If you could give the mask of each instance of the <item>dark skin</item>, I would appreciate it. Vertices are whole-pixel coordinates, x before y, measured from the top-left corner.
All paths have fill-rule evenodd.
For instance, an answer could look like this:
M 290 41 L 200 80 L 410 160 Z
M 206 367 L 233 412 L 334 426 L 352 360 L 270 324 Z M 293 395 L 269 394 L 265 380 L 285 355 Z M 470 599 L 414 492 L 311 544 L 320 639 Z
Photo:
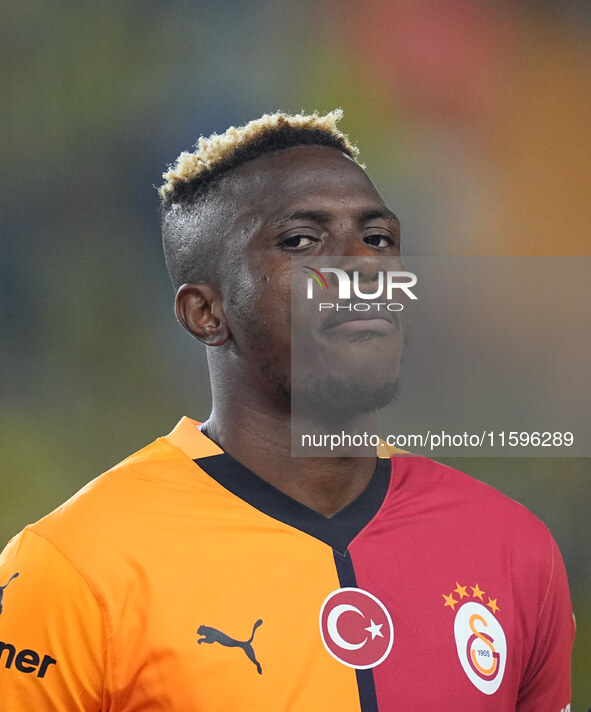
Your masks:
M 400 256 L 400 225 L 395 215 L 389 211 L 365 172 L 348 157 L 333 148 L 314 146 L 289 149 L 257 158 L 234 170 L 219 187 L 219 213 L 227 223 L 225 243 L 221 248 L 217 274 L 207 283 L 185 284 L 177 291 L 176 315 L 184 327 L 207 346 L 214 407 L 203 431 L 225 451 L 275 487 L 319 513 L 330 517 L 355 499 L 366 487 L 376 467 L 376 457 L 290 457 L 290 274 L 291 256 L 349 255 L 357 260 L 369 274 L 379 267 L 377 258 Z M 360 332 L 357 323 L 331 331 L 326 348 L 332 348 L 336 358 L 346 344 L 354 360 L 364 354 L 360 378 L 374 379 L 387 378 L 380 364 L 392 358 L 394 337 L 368 331 Z M 352 429 L 362 429 L 367 416 L 359 415 L 349 424 Z M 322 423 L 309 422 L 309 433 L 322 427 Z

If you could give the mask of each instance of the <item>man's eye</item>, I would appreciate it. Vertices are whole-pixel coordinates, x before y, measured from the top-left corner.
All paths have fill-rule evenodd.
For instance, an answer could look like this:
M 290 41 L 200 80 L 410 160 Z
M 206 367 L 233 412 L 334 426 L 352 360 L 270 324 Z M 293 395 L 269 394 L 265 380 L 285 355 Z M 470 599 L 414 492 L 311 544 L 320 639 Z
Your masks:
M 370 235 L 364 237 L 364 242 L 369 245 L 376 247 L 385 247 L 392 246 L 393 242 L 392 238 L 386 235 L 377 233 Z
M 313 244 L 314 240 L 310 237 L 306 235 L 293 235 L 289 237 L 284 239 L 280 243 L 282 247 L 293 248 L 301 248 L 306 247 Z

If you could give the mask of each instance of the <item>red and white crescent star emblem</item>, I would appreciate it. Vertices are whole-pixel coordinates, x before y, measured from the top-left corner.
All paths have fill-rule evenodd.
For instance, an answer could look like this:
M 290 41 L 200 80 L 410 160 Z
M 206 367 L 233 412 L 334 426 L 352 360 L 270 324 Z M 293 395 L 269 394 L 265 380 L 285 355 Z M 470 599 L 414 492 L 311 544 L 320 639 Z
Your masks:
M 357 588 L 342 588 L 331 593 L 324 601 L 320 613 L 320 630 L 323 642 L 329 653 L 340 662 L 347 666 L 359 669 L 372 668 L 383 662 L 390 652 L 394 639 L 394 631 L 390 614 L 383 604 L 373 594 Z

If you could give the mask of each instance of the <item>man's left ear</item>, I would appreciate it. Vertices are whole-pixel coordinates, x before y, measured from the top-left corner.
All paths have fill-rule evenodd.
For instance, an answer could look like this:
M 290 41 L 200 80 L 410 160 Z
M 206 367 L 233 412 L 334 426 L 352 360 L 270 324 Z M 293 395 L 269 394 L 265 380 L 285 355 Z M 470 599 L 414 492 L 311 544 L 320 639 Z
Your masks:
M 175 311 L 177 318 L 184 328 L 197 339 L 208 346 L 219 346 L 225 343 L 230 336 L 222 304 L 222 299 L 217 289 L 209 285 L 200 283 L 185 283 L 178 289 L 175 300 Z

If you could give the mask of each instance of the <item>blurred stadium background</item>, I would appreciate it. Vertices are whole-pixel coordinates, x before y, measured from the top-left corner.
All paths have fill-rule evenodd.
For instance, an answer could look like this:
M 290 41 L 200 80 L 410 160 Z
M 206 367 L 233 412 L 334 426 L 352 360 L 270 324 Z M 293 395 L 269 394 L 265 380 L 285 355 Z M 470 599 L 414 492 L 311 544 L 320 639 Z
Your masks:
M 3 177 L 0 246 L 0 534 L 1 542 L 63 501 L 85 482 L 173 426 L 182 414 L 202 419 L 210 408 L 202 350 L 174 323 L 172 296 L 161 254 L 156 192 L 165 166 L 199 137 L 279 108 L 291 111 L 344 107 L 343 128 L 357 141 L 372 178 L 403 221 L 406 254 L 475 255 L 588 255 L 591 220 L 591 6 L 584 0 L 445 0 L 325 0 L 289 2 L 285 0 L 47 2 L 24 0 L 4 6 L 0 48 L 3 106 L 0 143 Z M 579 629 L 574 653 L 573 710 L 591 707 L 591 541 L 587 526 L 591 497 L 590 459 L 461 459 L 450 462 L 524 503 L 549 525 L 564 552 Z

